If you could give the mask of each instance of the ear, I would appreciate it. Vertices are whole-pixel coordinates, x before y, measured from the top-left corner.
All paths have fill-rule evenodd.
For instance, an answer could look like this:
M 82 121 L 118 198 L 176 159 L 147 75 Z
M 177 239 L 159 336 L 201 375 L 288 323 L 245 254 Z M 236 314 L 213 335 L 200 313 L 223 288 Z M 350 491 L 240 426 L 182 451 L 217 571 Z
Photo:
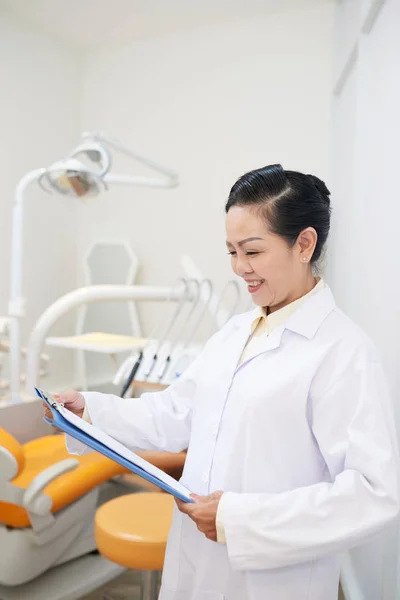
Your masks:
M 317 242 L 318 237 L 317 233 L 315 229 L 310 227 L 302 231 L 299 235 L 296 244 L 298 246 L 299 256 L 302 263 L 307 264 L 311 261 Z

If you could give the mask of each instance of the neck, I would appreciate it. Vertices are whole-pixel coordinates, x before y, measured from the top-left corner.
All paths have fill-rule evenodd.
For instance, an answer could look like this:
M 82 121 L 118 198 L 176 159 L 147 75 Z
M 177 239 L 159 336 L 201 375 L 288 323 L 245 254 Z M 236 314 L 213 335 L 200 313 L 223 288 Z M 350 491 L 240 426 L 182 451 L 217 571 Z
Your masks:
M 304 296 L 310 292 L 315 286 L 318 282 L 319 278 L 314 277 L 310 269 L 308 277 L 300 282 L 299 285 L 294 288 L 290 292 L 285 300 L 279 303 L 269 307 L 265 307 L 265 311 L 267 315 L 277 311 L 281 309 Z

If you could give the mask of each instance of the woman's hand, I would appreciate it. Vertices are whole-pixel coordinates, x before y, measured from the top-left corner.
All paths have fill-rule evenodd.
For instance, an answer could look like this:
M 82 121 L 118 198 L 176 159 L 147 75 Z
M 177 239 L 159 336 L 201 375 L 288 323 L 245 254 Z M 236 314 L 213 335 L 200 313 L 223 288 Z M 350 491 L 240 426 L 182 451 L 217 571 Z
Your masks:
M 190 495 L 195 502 L 193 503 L 187 503 L 175 498 L 175 500 L 179 509 L 182 513 L 186 514 L 195 522 L 198 529 L 201 532 L 209 539 L 213 541 L 217 541 L 216 519 L 218 507 L 223 491 L 217 491 L 207 496 L 198 496 L 194 494 Z
M 53 395 L 56 400 L 65 405 L 63 406 L 79 417 L 82 417 L 84 411 L 85 405 L 85 400 L 82 394 L 75 390 L 68 390 L 60 394 L 55 394 Z M 45 409 L 45 417 L 52 421 L 52 415 L 51 411 L 45 402 L 42 403 Z

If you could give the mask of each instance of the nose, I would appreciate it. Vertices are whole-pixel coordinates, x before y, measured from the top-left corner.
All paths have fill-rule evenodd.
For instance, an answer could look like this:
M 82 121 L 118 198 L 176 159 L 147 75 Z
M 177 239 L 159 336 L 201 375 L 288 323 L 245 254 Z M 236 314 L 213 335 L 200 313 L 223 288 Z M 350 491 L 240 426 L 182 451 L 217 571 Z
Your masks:
M 244 254 L 243 256 L 239 256 L 237 257 L 236 266 L 236 274 L 243 278 L 246 275 L 250 275 L 253 271 L 249 263 L 248 259 Z

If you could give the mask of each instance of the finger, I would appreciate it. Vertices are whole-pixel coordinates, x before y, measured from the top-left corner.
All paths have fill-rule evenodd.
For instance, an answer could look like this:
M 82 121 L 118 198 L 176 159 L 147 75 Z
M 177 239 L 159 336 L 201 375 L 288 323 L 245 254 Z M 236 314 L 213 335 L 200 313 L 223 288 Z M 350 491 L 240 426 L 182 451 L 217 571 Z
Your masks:
M 192 498 L 196 501 L 194 502 L 198 504 L 203 504 L 209 501 L 209 496 L 191 495 L 191 497 L 194 496 L 196 497 Z
M 68 389 L 68 390 L 63 391 L 58 397 L 63 399 L 64 402 L 71 402 L 77 399 L 78 393 L 77 391 L 72 389 Z
M 209 496 L 210 499 L 215 499 L 220 497 L 223 493 L 224 492 L 220 490 L 216 490 L 218 491 L 215 491 L 210 495 Z
M 223 493 L 222 491 L 216 491 L 206 496 L 199 496 L 198 499 L 199 502 L 213 502 L 221 497 Z
M 179 510 L 183 513 L 188 514 L 188 508 L 190 505 L 190 504 L 181 500 L 177 498 L 175 498 L 175 501 Z
M 207 531 L 209 531 L 209 525 L 206 525 L 201 522 L 196 522 L 197 527 L 198 531 L 206 535 Z
M 48 406 L 47 403 L 43 402 L 43 406 L 45 409 L 44 413 L 44 417 L 50 421 L 54 421 L 52 412 Z M 63 433 L 62 431 L 53 424 L 53 428 L 58 432 Z
M 196 500 L 196 504 L 207 504 L 207 502 L 210 502 L 210 496 L 197 496 Z M 212 501 L 212 498 L 211 499 Z
M 45 419 L 46 417 L 49 421 L 53 421 L 53 416 L 50 410 L 50 409 L 47 408 L 45 412 Z M 51 424 L 52 426 L 57 432 L 62 433 L 63 433 L 63 431 L 57 427 L 52 423 Z
M 216 530 L 215 525 L 211 525 L 208 521 L 207 523 L 197 523 L 197 529 L 207 537 L 207 538 L 211 538 L 212 536 L 216 536 Z
M 190 503 L 183 502 L 181 508 L 180 507 L 181 512 L 188 515 L 192 518 L 193 518 L 193 510 L 195 506 L 194 504 Z

